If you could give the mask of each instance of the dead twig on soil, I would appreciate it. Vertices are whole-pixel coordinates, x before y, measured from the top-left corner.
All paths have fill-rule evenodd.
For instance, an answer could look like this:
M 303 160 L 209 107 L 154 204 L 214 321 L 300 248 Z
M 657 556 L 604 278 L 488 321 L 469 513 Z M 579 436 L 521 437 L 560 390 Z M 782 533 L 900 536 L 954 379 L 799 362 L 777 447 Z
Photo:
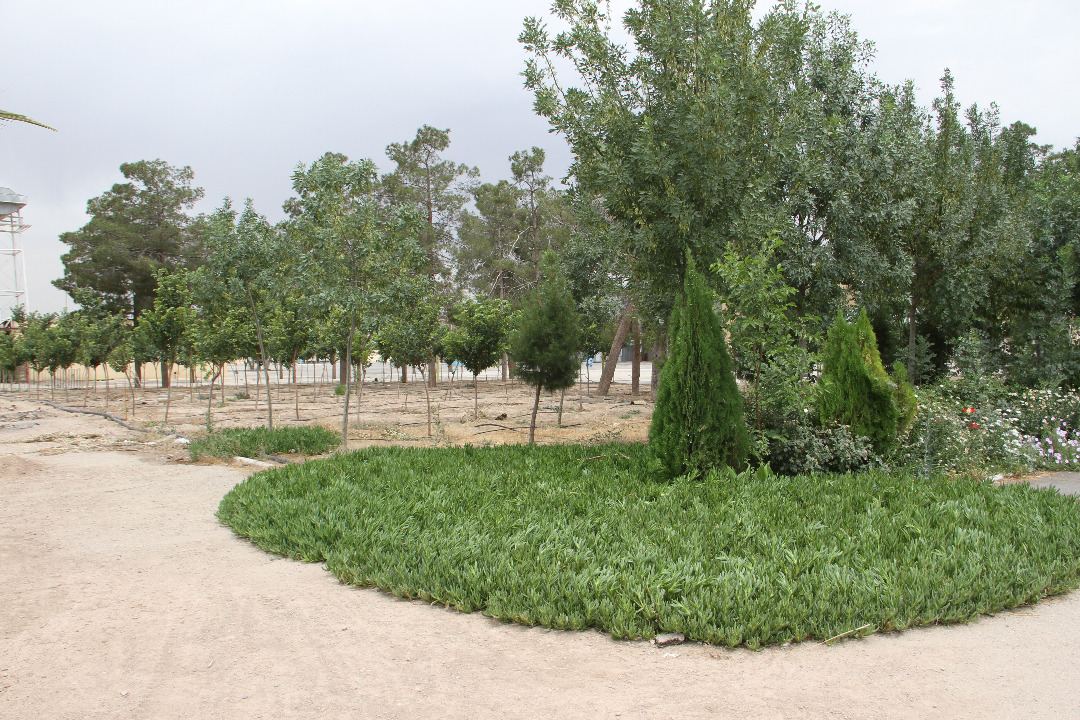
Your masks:
M 873 627 L 873 623 L 868 623 L 866 625 L 841 633 L 823 641 L 821 644 L 830 644 L 835 641 L 842 638 L 853 634 L 869 628 Z

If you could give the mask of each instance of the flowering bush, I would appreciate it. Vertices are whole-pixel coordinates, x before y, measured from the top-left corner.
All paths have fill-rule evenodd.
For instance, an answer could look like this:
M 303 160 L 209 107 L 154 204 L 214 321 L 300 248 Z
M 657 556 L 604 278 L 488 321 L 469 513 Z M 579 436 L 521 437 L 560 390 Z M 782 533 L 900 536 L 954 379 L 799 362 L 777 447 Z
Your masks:
M 887 459 L 890 464 L 909 466 L 924 474 L 937 470 L 949 472 L 970 472 L 993 469 L 1016 472 L 1044 469 L 1080 467 L 1080 394 L 1058 390 L 1024 390 L 989 394 L 984 405 L 966 406 L 953 381 L 948 380 L 936 386 L 920 389 L 918 393 L 919 409 L 914 425 L 902 439 L 896 451 Z

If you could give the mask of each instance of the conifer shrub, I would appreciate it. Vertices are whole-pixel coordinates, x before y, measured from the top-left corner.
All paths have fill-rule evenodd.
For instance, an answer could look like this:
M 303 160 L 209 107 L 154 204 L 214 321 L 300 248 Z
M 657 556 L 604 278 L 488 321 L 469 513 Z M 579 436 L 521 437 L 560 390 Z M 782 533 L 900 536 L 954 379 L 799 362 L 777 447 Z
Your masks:
M 819 387 L 819 413 L 822 424 L 837 423 L 850 427 L 851 432 L 869 438 L 878 454 L 882 454 L 888 451 L 896 440 L 900 418 L 896 395 L 896 386 L 890 379 L 882 365 L 873 330 L 864 310 L 855 323 L 847 323 L 840 309 L 823 348 L 823 369 Z
M 727 348 L 723 330 L 713 308 L 712 298 L 688 253 L 684 287 L 671 316 L 669 356 L 661 371 L 656 402 L 649 432 L 649 443 L 662 474 L 671 477 L 683 475 L 703 475 L 710 469 L 726 465 L 740 471 L 748 458 L 749 442 L 743 410 L 743 401 L 736 384 L 733 362 Z
M 534 443 L 536 420 L 541 390 L 554 391 L 572 387 L 576 381 L 580 370 L 579 348 L 581 335 L 579 318 L 566 279 L 559 270 L 557 258 L 552 252 L 546 252 L 542 260 L 541 281 L 537 290 L 525 299 L 517 320 L 517 324 L 511 336 L 511 357 L 515 363 L 516 375 L 535 387 L 535 394 L 530 425 L 529 444 Z

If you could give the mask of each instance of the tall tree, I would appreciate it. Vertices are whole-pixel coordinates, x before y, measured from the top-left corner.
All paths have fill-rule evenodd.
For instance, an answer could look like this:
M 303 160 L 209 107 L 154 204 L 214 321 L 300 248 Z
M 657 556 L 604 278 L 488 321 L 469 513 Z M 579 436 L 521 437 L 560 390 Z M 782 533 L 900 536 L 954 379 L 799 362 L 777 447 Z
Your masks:
M 199 243 L 197 224 L 187 213 L 203 195 L 203 189 L 192 186 L 194 176 L 190 167 L 176 168 L 159 159 L 122 164 L 120 169 L 127 182 L 119 183 L 86 204 L 91 220 L 79 230 L 61 234 L 60 240 L 71 247 L 62 257 L 65 268 L 64 276 L 52 282 L 79 302 L 88 294 L 109 310 L 126 312 L 138 322 L 139 315 L 152 307 L 157 286 L 155 271 L 190 265 L 197 259 Z
M 312 299 L 328 310 L 336 310 L 348 326 L 345 348 L 346 367 L 350 367 L 358 332 L 365 347 L 378 328 L 381 313 L 388 309 L 395 298 L 393 287 L 402 274 L 428 270 L 427 256 L 417 241 L 423 226 L 413 207 L 378 203 L 376 197 L 376 167 L 371 160 L 350 161 L 342 154 L 327 153 L 308 166 L 300 165 L 293 175 L 293 188 L 297 196 L 286 202 L 285 209 L 290 215 L 288 231 L 303 250 L 304 264 L 300 267 L 305 283 L 314 290 Z M 350 384 L 347 382 L 342 421 L 343 448 L 347 449 L 347 437 Z
M 425 224 L 419 241 L 428 256 L 428 276 L 440 283 L 440 294 L 446 295 L 446 285 L 451 278 L 456 232 L 465 206 L 470 198 L 470 192 L 480 172 L 475 168 L 444 159 L 442 155 L 450 145 L 449 130 L 440 130 L 424 124 L 417 132 L 413 140 L 389 145 L 386 149 L 387 157 L 396 164 L 394 171 L 382 177 L 382 191 L 394 205 L 413 205 L 419 210 Z M 433 360 L 428 369 L 428 384 L 433 387 L 436 383 L 437 365 Z
M 526 214 L 520 205 L 523 193 L 506 179 L 495 183 L 485 183 L 472 190 L 475 212 L 465 211 L 459 235 L 460 243 L 455 261 L 458 283 L 477 295 L 506 300 L 516 299 L 525 292 L 533 280 L 524 261 L 522 238 L 526 233 Z
M 168 388 L 167 399 L 163 425 L 167 425 L 172 393 L 171 373 L 181 353 L 186 333 L 190 330 L 194 319 L 191 286 L 187 272 L 182 270 L 171 272 L 162 269 L 157 272 L 156 280 L 159 290 L 155 298 L 153 308 L 143 314 L 142 320 L 136 328 L 136 353 L 146 360 L 154 360 L 160 362 L 162 370 L 162 384 Z
M 520 38 L 532 55 L 525 70 L 526 85 L 535 92 L 535 107 L 570 144 L 575 156 L 571 169 L 583 191 L 600 196 L 610 216 L 635 231 L 628 234 L 625 251 L 656 305 L 651 314 L 666 316 L 682 279 L 687 249 L 709 261 L 760 219 L 763 195 L 769 187 L 770 133 L 769 115 L 774 97 L 758 59 L 772 39 L 756 32 L 751 21 L 752 0 L 716 0 L 709 2 L 642 0 L 623 17 L 633 50 L 610 35 L 612 19 L 596 0 L 555 4 L 553 12 L 570 27 L 552 38 L 541 21 L 530 17 Z M 573 63 L 582 85 L 566 88 L 554 69 L 559 61 Z
M 211 217 L 206 235 L 207 267 L 208 275 L 219 280 L 223 293 L 235 295 L 234 304 L 246 306 L 255 329 L 260 360 L 266 380 L 268 427 L 273 430 L 273 409 L 270 389 L 267 346 L 264 328 L 266 324 L 267 302 L 273 294 L 281 294 L 284 288 L 279 279 L 280 236 L 267 220 L 256 212 L 251 201 L 246 200 L 243 212 L 238 215 L 232 208 L 230 199 L 226 198 L 222 206 Z

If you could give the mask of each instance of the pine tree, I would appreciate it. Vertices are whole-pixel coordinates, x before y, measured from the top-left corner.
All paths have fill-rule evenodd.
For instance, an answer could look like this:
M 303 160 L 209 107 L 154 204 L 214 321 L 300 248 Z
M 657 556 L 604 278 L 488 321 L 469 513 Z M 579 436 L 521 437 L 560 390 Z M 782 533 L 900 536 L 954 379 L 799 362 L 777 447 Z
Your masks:
M 819 388 L 819 409 L 822 422 L 836 422 L 848 426 L 852 432 L 869 438 L 878 454 L 887 451 L 896 439 L 900 414 L 896 402 L 896 387 L 885 371 L 880 358 L 874 333 L 864 310 L 855 323 L 847 323 L 841 310 L 829 332 L 823 352 L 823 370 Z
M 743 410 L 743 401 L 736 384 L 733 361 L 727 349 L 725 337 L 702 278 L 695 268 L 688 252 L 683 290 L 672 312 L 670 354 L 662 369 L 649 437 L 650 447 L 665 473 L 672 477 L 685 474 L 701 474 L 725 464 L 739 470 L 746 461 L 749 443 Z
M 534 443 L 536 419 L 541 389 L 553 391 L 571 387 L 576 382 L 580 369 L 579 349 L 580 337 L 579 320 L 567 282 L 558 269 L 558 262 L 554 253 L 548 252 L 543 255 L 540 284 L 536 292 L 527 298 L 519 315 L 517 326 L 511 338 L 511 356 L 516 363 L 516 374 L 536 388 L 530 427 L 529 443 Z

